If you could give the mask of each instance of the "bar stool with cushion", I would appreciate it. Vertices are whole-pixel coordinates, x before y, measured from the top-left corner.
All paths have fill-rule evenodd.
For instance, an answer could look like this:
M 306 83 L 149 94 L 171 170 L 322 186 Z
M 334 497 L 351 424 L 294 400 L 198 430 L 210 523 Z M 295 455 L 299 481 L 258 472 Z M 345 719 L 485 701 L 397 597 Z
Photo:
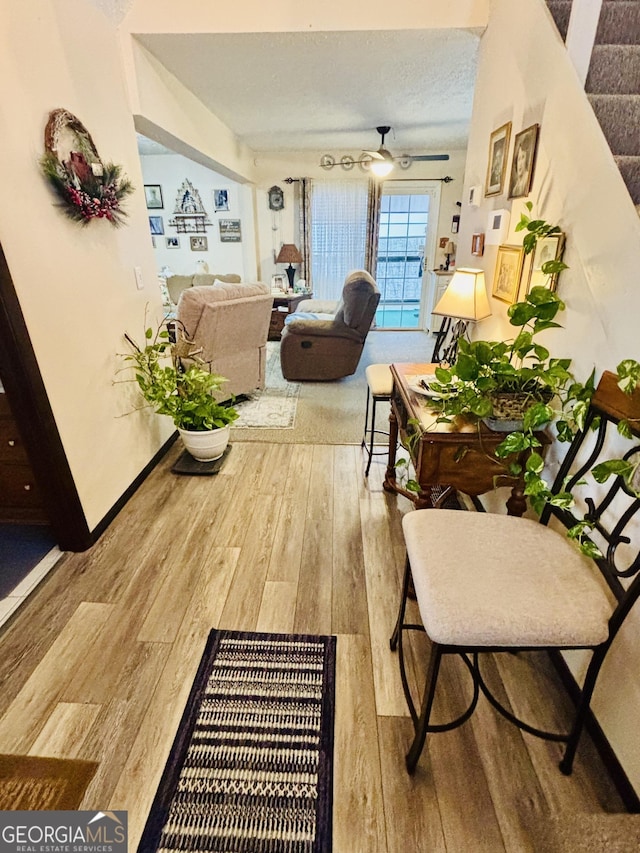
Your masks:
M 398 649 L 402 684 L 416 732 L 406 759 L 407 770 L 414 772 L 428 733 L 446 731 L 464 723 L 473 713 L 481 692 L 504 717 L 530 734 L 566 744 L 560 768 L 567 775 L 571 773 L 573 761 L 602 664 L 616 636 L 640 594 L 640 561 L 637 516 L 640 506 L 640 468 L 636 468 L 631 488 L 620 476 L 614 476 L 590 498 L 584 490 L 595 462 L 606 459 L 612 448 L 606 442 L 607 431 L 625 418 L 636 441 L 623 457 L 634 467 L 640 456 L 640 388 L 629 397 L 618 388 L 615 374 L 605 372 L 592 399 L 583 430 L 574 437 L 551 490 L 560 497 L 557 504 L 546 503 L 540 521 L 498 514 L 428 509 L 407 513 L 402 520 L 407 556 L 398 620 L 391 641 L 391 650 Z M 583 649 L 591 654 L 576 704 L 575 718 L 566 732 L 547 732 L 523 721 L 498 700 L 482 675 L 480 661 L 485 653 L 546 651 L 556 655 L 567 649 Z M 453 721 L 434 723 L 430 720 L 442 656 L 458 654 L 470 674 L 471 685 L 468 708 Z M 421 707 L 417 708 L 411 696 L 404 665 L 403 635 L 408 629 L 425 631 L 431 643 Z M 565 528 L 573 528 L 585 512 L 589 520 L 587 540 L 601 552 L 587 558 L 567 536 Z M 422 625 L 404 622 L 411 581 L 413 585 Z M 573 493 L 578 511 L 570 510 L 564 493 Z M 610 675 L 607 690 L 614 684 Z
M 388 432 L 376 429 L 375 425 L 376 419 L 376 406 L 378 402 L 390 401 L 393 383 L 391 371 L 388 364 L 372 364 L 367 367 L 365 372 L 367 381 L 367 395 L 364 434 L 362 441 L 362 446 L 369 455 L 364 477 L 368 477 L 373 456 L 387 453 L 386 444 L 384 450 L 373 451 L 375 435 L 383 435 L 388 436 Z M 369 423 L 369 414 L 370 400 L 372 400 L 371 415 L 371 420 Z

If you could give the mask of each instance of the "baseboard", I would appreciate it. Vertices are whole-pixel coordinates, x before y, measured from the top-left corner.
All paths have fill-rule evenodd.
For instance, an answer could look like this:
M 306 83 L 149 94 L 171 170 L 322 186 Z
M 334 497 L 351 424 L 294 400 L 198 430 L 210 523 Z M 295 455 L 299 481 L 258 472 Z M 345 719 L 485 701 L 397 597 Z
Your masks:
M 175 431 L 138 475 L 118 500 L 91 532 L 92 539 L 94 544 L 104 532 L 151 472 L 167 453 L 178 437 L 179 433 Z
M 640 798 L 633 787 L 607 739 L 594 714 L 589 710 L 586 721 L 585 726 L 611 778 L 629 813 L 640 813 Z M 549 656 L 574 704 L 578 699 L 580 690 L 566 662 L 559 651 L 552 651 Z

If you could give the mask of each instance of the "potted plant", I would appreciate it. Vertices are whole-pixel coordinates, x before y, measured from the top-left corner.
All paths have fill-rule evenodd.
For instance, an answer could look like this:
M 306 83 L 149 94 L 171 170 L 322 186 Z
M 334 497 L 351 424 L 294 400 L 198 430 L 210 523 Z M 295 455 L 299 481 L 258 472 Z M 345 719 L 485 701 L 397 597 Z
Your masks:
M 163 323 L 155 332 L 150 327 L 145 330 L 145 344 L 141 347 L 125 332 L 125 337 L 133 352 L 122 357 L 135 368 L 135 378 L 143 398 L 157 413 L 171 417 L 181 436 L 187 450 L 198 461 L 212 461 L 222 456 L 228 444 L 231 424 L 239 415 L 231 403 L 220 402 L 216 399 L 226 379 L 195 363 L 185 368 L 181 360 L 189 356 L 191 360 L 195 356 L 190 350 L 188 338 L 182 331 L 177 342 Z M 174 330 L 176 321 L 171 321 Z

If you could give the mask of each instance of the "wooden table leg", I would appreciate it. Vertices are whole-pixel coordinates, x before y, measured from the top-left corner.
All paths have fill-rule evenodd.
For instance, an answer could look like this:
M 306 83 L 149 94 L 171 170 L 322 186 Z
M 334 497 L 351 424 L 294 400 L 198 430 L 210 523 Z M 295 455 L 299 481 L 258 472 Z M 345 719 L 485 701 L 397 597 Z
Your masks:
M 389 433 L 388 462 L 383 483 L 383 489 L 388 492 L 397 492 L 395 461 L 396 463 L 396 454 L 398 435 L 398 421 L 392 406 L 389 418 Z

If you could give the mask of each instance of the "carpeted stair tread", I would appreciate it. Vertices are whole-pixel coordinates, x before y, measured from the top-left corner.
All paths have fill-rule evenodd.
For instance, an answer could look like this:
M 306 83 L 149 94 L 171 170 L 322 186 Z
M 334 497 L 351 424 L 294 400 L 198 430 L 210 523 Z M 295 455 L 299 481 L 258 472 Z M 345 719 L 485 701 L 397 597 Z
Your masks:
M 572 4 L 572 0 L 547 0 L 547 5 L 562 39 L 566 39 Z
M 595 45 L 593 49 L 585 89 L 588 93 L 597 94 L 637 94 L 640 90 L 640 44 L 618 45 Z
M 640 136 L 637 129 L 640 124 L 640 95 L 610 94 L 590 94 L 589 100 L 613 154 L 631 156 L 640 155 Z
M 595 40 L 597 44 L 636 44 L 640 39 L 640 3 L 636 0 L 604 0 L 602 6 Z
M 614 156 L 615 160 L 629 192 L 635 205 L 640 205 L 640 156 Z

